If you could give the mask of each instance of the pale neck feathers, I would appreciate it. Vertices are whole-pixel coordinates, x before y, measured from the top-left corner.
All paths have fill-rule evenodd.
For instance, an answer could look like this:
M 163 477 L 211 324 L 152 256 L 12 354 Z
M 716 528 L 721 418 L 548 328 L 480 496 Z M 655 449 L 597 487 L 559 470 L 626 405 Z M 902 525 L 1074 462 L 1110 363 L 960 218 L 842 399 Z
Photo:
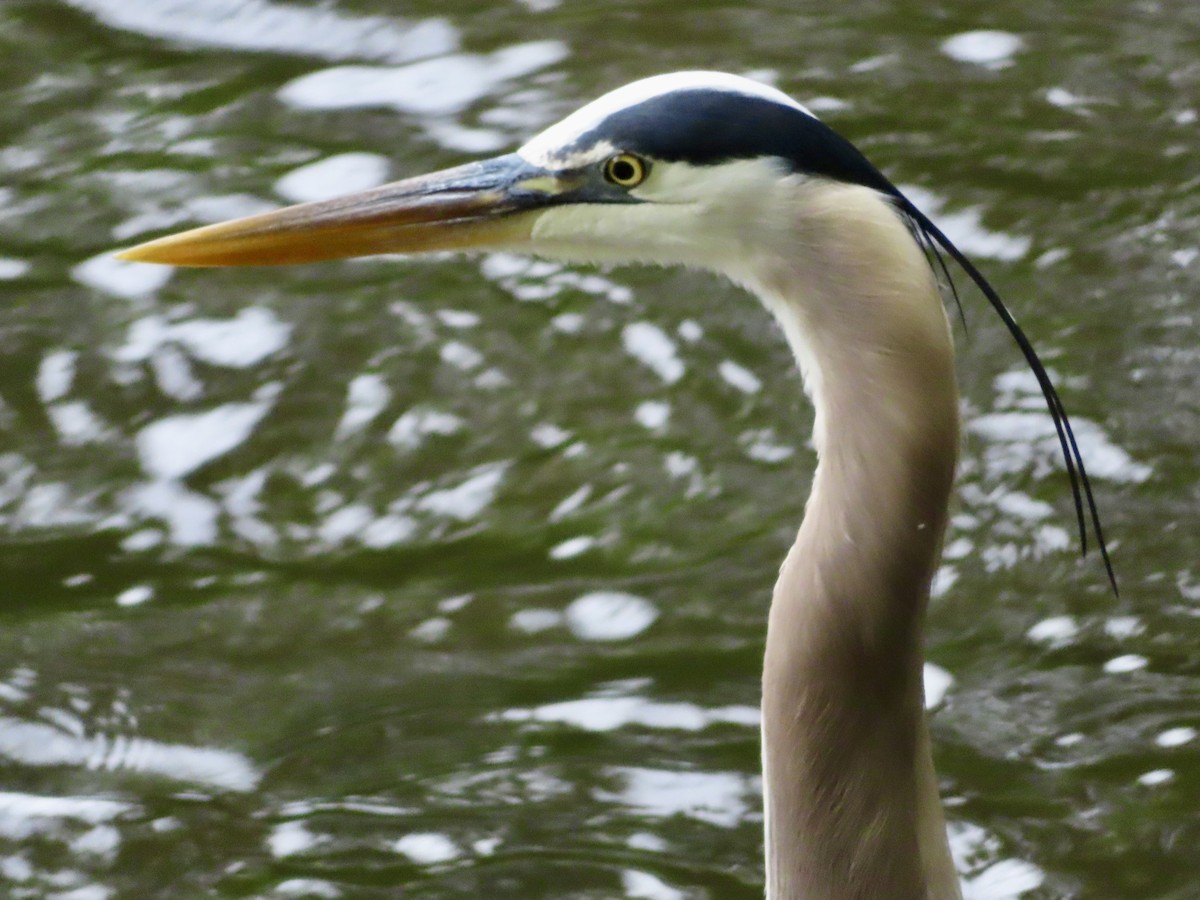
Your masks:
M 776 586 L 768 630 L 763 700 L 768 896 L 774 900 L 956 900 L 960 894 L 948 848 L 923 711 L 922 672 L 922 621 L 946 520 L 959 436 L 957 399 L 949 328 L 929 266 L 896 212 L 870 189 L 804 181 L 793 189 L 806 192 L 789 250 L 761 255 L 744 278 L 779 320 L 800 364 L 816 410 L 815 438 L 820 458 L 803 524 Z

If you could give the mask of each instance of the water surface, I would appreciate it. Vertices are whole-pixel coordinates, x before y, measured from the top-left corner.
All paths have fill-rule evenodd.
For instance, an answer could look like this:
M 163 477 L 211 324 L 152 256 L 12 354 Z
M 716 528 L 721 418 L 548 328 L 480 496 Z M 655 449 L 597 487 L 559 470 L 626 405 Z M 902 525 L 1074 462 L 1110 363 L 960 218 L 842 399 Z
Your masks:
M 758 677 L 770 583 L 798 524 L 812 471 L 811 416 L 781 337 L 753 300 L 709 276 L 670 269 L 577 269 L 498 254 L 475 259 L 370 260 L 279 270 L 181 272 L 114 261 L 111 249 L 173 229 L 339 192 L 501 151 L 606 89 L 655 71 L 706 66 L 758 76 L 794 94 L 855 141 L 977 260 L 1011 304 L 1054 372 L 1093 474 L 1123 592 L 1113 599 L 1097 559 L 1078 561 L 1068 489 L 1039 393 L 1002 326 L 962 279 L 970 332 L 958 336 L 966 429 L 958 501 L 928 623 L 936 756 L 960 869 L 971 898 L 1195 898 L 1200 794 L 1200 393 L 1197 11 L 1183 4 L 1001 3 L 974 18 L 956 4 L 653 4 L 591 8 L 545 0 L 505 4 L 142 0 L 12 0 L 0 19 L 0 558 L 5 580 L 0 649 L 0 885 L 11 898 L 293 897 L 746 898 L 761 896 Z

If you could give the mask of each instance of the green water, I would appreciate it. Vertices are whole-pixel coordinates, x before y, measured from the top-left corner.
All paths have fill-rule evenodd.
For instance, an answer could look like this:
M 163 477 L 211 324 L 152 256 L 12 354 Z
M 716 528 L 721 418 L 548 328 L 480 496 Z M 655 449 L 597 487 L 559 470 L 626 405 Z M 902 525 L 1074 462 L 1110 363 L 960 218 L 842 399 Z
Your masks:
M 7 0 L 0 14 L 0 891 L 12 898 L 364 897 L 753 898 L 762 893 L 757 696 L 765 615 L 774 573 L 799 521 L 813 464 L 809 412 L 780 335 L 754 301 L 709 276 L 673 270 L 579 270 L 511 258 L 378 260 L 274 270 L 180 272 L 113 262 L 109 250 L 162 232 L 500 152 L 605 89 L 660 70 L 705 67 L 758 75 L 811 104 L 945 224 L 1001 290 L 1054 371 L 1092 471 L 1123 592 L 1114 600 L 1097 559 L 1078 560 L 1067 484 L 1034 386 L 1002 326 L 961 279 L 971 330 L 958 336 L 967 428 L 955 516 L 929 619 L 930 678 L 948 686 L 933 718 L 938 770 L 969 897 L 1200 898 L 1200 444 L 1199 6 L 1181 3 L 939 3 L 675 4 L 272 2 L 265 0 Z

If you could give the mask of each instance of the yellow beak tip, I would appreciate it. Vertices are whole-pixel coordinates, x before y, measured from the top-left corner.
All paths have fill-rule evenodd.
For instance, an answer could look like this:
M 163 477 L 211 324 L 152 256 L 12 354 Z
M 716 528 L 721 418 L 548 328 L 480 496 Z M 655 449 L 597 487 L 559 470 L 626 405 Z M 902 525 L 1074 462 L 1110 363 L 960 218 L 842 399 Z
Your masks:
M 153 247 L 154 241 L 145 243 L 122 249 L 113 254 L 115 258 L 123 261 L 156 264 L 164 264 L 155 252 Z

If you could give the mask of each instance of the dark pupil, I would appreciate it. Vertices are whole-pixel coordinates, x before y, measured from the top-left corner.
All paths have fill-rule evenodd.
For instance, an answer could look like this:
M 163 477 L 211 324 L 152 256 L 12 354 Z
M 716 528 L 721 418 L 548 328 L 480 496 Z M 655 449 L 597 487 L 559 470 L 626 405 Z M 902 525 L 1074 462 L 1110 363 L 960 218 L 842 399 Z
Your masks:
M 627 160 L 616 160 L 611 167 L 611 173 L 614 180 L 621 182 L 633 180 L 636 176 L 636 170 L 633 164 Z

